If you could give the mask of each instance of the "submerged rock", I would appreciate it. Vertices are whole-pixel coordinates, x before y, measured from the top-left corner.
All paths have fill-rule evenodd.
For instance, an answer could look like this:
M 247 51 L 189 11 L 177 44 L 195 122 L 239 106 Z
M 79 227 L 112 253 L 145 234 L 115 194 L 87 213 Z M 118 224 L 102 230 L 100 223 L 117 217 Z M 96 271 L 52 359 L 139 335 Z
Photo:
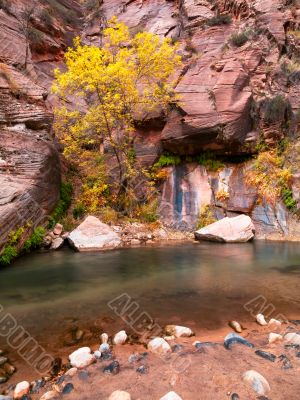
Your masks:
M 250 370 L 243 374 L 243 380 L 251 386 L 254 391 L 260 395 L 264 395 L 268 393 L 270 391 L 270 387 L 268 381 L 259 373 L 253 370 Z
M 71 383 L 67 383 L 64 387 L 62 391 L 63 394 L 67 394 L 71 393 L 74 389 L 74 385 Z
M 30 385 L 29 382 L 25 381 L 21 381 L 23 382 L 18 383 L 15 388 L 14 393 L 14 399 L 21 399 L 23 396 L 28 394 L 30 389 Z
M 193 335 L 193 331 L 189 328 L 182 326 L 172 325 L 168 325 L 165 327 L 165 331 L 167 335 L 174 336 L 178 338 L 181 337 L 189 337 Z
M 69 357 L 72 367 L 75 367 L 79 369 L 84 368 L 91 364 L 95 362 L 95 357 L 91 353 L 91 349 L 88 347 L 83 347 L 73 352 Z
M 110 395 L 109 400 L 131 400 L 131 397 L 129 393 L 124 391 L 116 390 L 118 391 L 115 391 Z
M 157 354 L 164 354 L 172 351 L 170 346 L 169 343 L 162 338 L 157 337 L 157 338 L 152 339 L 148 344 L 148 346 L 147 346 L 150 351 Z
M 242 332 L 242 328 L 240 324 L 238 323 L 240 322 L 235 321 L 231 321 L 227 324 L 238 333 L 241 333 Z
M 257 350 L 256 349 L 255 354 L 263 358 L 272 362 L 274 362 L 276 360 L 276 356 L 273 354 L 272 353 L 261 350 Z
M 206 240 L 218 242 L 226 242 L 230 243 L 243 242 L 247 242 L 253 239 L 255 231 L 254 226 L 250 217 L 244 214 L 232 218 L 226 217 L 195 232 L 195 238 L 199 240 Z
M 92 216 L 88 216 L 78 227 L 69 234 L 68 239 L 70 243 L 76 250 L 81 251 L 98 251 L 108 249 L 112 249 L 117 247 L 121 245 L 121 240 L 119 236 L 111 227 L 106 224 L 102 223 L 98 218 Z
M 114 374 L 114 375 L 118 374 L 120 370 L 120 366 L 119 362 L 115 360 L 116 361 L 114 361 L 103 369 L 104 374 L 105 373 Z
M 116 345 L 120 345 L 125 343 L 127 339 L 127 335 L 125 331 L 126 330 L 123 330 L 119 332 L 114 336 L 113 341 L 113 343 Z
M 264 326 L 268 325 L 267 324 L 267 323 L 263 314 L 258 314 L 256 317 L 256 321 L 259 325 Z
M 284 354 L 283 354 L 279 356 L 279 360 L 282 361 L 283 361 L 282 368 L 285 369 L 289 369 L 293 368 L 293 367 L 288 357 Z
M 227 349 L 231 349 L 231 347 L 235 344 L 241 344 L 253 349 L 254 345 L 241 336 L 235 333 L 230 333 L 225 337 L 224 342 L 224 347 Z
M 178 394 L 173 391 L 171 391 L 166 394 L 166 395 L 159 399 L 162 400 L 182 400 L 182 399 Z

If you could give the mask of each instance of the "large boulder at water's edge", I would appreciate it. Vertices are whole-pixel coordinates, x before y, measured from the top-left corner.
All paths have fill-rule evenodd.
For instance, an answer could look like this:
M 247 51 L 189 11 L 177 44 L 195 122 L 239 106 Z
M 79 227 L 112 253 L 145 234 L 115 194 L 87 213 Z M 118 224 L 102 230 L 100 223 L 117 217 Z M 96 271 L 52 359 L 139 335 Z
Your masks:
M 239 216 L 231 218 L 226 217 L 216 222 L 198 230 L 195 233 L 195 238 L 199 240 L 205 240 L 219 242 L 226 242 L 230 243 L 241 242 L 246 242 L 253 239 L 255 232 L 255 228 L 250 217 L 246 215 L 239 215 Z
M 76 250 L 81 251 L 97 251 L 111 249 L 115 248 L 121 245 L 121 240 L 118 234 L 110 227 L 106 224 L 102 223 L 98 218 L 92 216 L 88 216 L 83 223 L 79 225 L 76 229 L 71 232 L 68 238 L 69 242 Z

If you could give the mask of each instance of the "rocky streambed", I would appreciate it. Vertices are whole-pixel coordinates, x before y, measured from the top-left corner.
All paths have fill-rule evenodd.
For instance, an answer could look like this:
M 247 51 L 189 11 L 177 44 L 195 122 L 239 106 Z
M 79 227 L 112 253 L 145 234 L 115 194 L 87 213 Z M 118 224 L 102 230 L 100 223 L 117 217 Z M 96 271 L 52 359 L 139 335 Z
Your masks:
M 98 344 L 78 348 L 63 359 L 59 357 L 54 360 L 50 373 L 31 382 L 24 380 L 3 390 L 0 400 L 23 399 L 95 399 L 124 400 L 150 399 L 170 400 L 213 399 L 261 399 L 297 399 L 300 387 L 298 377 L 300 366 L 300 320 L 280 321 L 273 318 L 266 321 L 264 315 L 258 315 L 255 322 L 250 320 L 244 328 L 236 321 L 230 321 L 230 326 L 211 333 L 207 336 L 193 332 L 187 327 L 172 325 L 164 327 L 158 336 L 153 337 L 154 328 L 144 331 L 142 335 L 136 334 L 132 328 L 120 331 L 110 337 L 104 332 L 98 336 Z

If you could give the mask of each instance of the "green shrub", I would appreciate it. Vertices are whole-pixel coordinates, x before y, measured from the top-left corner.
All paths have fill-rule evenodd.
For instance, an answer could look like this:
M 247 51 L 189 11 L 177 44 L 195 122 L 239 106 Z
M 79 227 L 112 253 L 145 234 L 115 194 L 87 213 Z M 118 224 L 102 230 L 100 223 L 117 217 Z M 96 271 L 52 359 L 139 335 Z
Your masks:
M 51 27 L 53 23 L 53 19 L 48 10 L 46 9 L 40 10 L 39 17 L 44 24 L 49 28 Z
M 224 164 L 219 160 L 218 160 L 214 154 L 207 152 L 208 153 L 203 153 L 200 155 L 196 157 L 197 162 L 201 165 L 205 166 L 208 170 L 213 171 L 217 171 L 223 168 L 224 168 Z
M 291 189 L 287 187 L 282 189 L 281 194 L 284 205 L 285 203 L 286 208 L 290 210 L 291 211 L 296 211 L 297 207 L 297 203 L 295 199 L 293 197 L 293 193 Z
M 143 204 L 138 207 L 137 216 L 140 220 L 146 223 L 150 223 L 155 222 L 159 219 L 157 208 L 158 210 L 158 203 L 157 199 L 155 199 L 147 203 Z
M 231 44 L 235 46 L 240 47 L 246 43 L 248 39 L 248 37 L 246 33 L 244 32 L 242 33 L 236 33 L 232 34 L 232 35 L 230 39 Z
M 43 40 L 43 36 L 42 32 L 35 28 L 31 27 L 28 30 L 28 37 L 29 41 L 33 44 L 41 44 L 39 43 Z
M 210 26 L 227 25 L 231 23 L 232 20 L 230 16 L 228 15 L 220 15 L 220 14 L 218 15 L 213 17 L 206 21 L 206 23 L 209 27 Z
M 87 211 L 86 208 L 84 204 L 80 202 L 74 207 L 73 212 L 73 217 L 76 219 L 81 219 L 86 212 Z
M 6 266 L 10 264 L 14 258 L 16 258 L 18 254 L 17 249 L 15 246 L 10 245 L 6 245 L 3 251 L 0 256 L 0 265 L 2 265 Z
M 200 229 L 209 225 L 215 222 L 216 222 L 216 218 L 215 218 L 212 210 L 210 205 L 203 205 L 200 210 L 199 212 L 198 219 L 196 225 L 196 229 Z
M 37 227 L 33 232 L 29 239 L 28 238 L 25 242 L 22 250 L 28 252 L 33 249 L 36 249 L 40 247 L 42 243 L 46 232 L 44 228 L 42 227 Z
M 154 165 L 155 168 L 162 168 L 162 167 L 178 165 L 181 163 L 181 157 L 177 155 L 166 153 L 164 154 L 162 154 L 159 159 Z
M 51 228 L 65 215 L 71 204 L 72 199 L 73 189 L 72 184 L 68 182 L 62 182 L 60 188 L 60 199 L 55 209 L 52 214 L 52 215 L 49 219 L 49 228 Z
M 277 95 L 271 99 L 267 99 L 265 102 L 264 107 L 264 115 L 263 117 L 266 123 L 273 123 L 275 122 L 284 120 L 285 113 L 288 107 L 288 104 L 285 98 L 281 95 Z

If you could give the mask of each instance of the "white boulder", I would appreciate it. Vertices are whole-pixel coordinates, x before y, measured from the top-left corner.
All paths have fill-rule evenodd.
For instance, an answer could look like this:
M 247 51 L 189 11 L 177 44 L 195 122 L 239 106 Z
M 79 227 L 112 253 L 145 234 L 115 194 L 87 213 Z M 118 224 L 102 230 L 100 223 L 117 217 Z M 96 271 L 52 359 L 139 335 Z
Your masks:
M 161 398 L 159 399 L 162 400 L 182 400 L 182 399 L 178 394 L 173 391 L 171 391 L 169 392 Z
M 255 233 L 255 228 L 250 217 L 242 214 L 236 217 L 231 218 L 227 217 L 205 227 L 200 229 L 195 232 L 195 238 L 199 240 L 206 240 L 218 242 L 226 242 L 230 243 L 243 242 L 247 242 L 253 238 Z
M 159 354 L 165 354 L 169 352 L 171 352 L 171 348 L 167 341 L 162 338 L 157 337 L 157 338 L 152 339 L 148 344 L 148 350 L 149 350 L 154 353 Z
M 14 393 L 14 399 L 20 399 L 24 396 L 28 394 L 30 389 L 30 383 L 26 381 L 21 381 L 23 382 L 18 383 L 15 388 Z
M 68 239 L 70 243 L 76 250 L 81 251 L 98 251 L 102 250 L 113 249 L 121 245 L 121 240 L 119 236 L 111 227 L 106 224 L 102 223 L 99 219 L 93 216 L 88 216 L 78 227 L 69 234 Z
M 126 330 L 123 330 L 119 332 L 114 336 L 113 341 L 113 343 L 116 345 L 121 345 L 125 343 L 127 339 L 127 335 L 125 331 Z
M 257 372 L 253 370 L 248 370 L 245 374 L 244 372 L 243 378 L 244 382 L 248 383 L 256 393 L 263 396 L 267 394 L 270 390 L 270 387 L 268 382 L 262 375 Z
M 193 331 L 189 328 L 183 326 L 171 325 L 167 325 L 165 328 L 165 332 L 170 336 L 174 336 L 178 338 L 181 337 L 189 337 L 193 335 Z
M 80 369 L 84 368 L 95 362 L 95 357 L 91 353 L 91 349 L 88 347 L 83 347 L 75 351 L 70 355 L 69 354 L 69 359 L 72 366 L 73 367 Z
M 109 400 L 131 400 L 131 397 L 129 393 L 124 391 L 116 390 L 118 391 L 115 391 L 110 395 Z

